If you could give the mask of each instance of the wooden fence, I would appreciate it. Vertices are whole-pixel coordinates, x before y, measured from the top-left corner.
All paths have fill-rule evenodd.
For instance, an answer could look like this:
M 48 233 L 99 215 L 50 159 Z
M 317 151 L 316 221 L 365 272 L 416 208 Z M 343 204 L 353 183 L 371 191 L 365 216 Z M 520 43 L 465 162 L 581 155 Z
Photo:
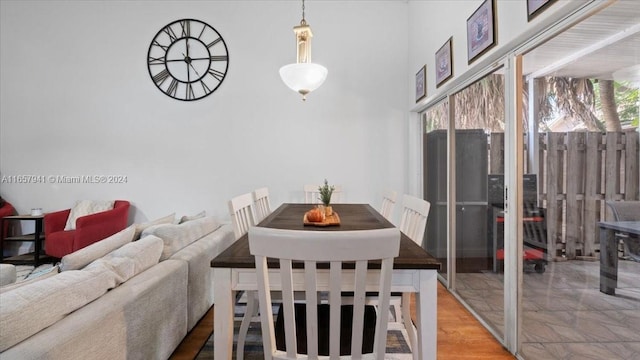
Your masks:
M 606 220 L 605 200 L 639 200 L 639 149 L 640 135 L 637 131 L 607 132 L 609 133 L 590 132 L 548 133 L 540 134 L 539 143 L 539 168 L 537 172 L 539 181 L 538 201 L 546 211 L 547 241 L 547 252 L 552 259 L 563 258 L 572 259 L 583 256 L 595 257 L 599 247 L 597 222 Z M 504 133 L 492 133 L 490 137 L 489 160 L 489 173 L 504 173 Z M 535 172 L 529 170 L 529 165 L 525 163 L 525 173 Z M 527 157 L 525 148 L 525 162 Z

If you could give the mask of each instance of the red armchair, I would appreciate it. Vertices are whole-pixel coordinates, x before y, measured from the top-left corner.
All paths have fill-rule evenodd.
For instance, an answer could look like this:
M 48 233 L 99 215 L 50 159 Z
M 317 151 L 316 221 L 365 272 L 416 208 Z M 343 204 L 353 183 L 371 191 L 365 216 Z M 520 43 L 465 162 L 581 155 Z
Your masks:
M 117 200 L 114 203 L 113 209 L 80 217 L 76 221 L 76 230 L 64 230 L 71 209 L 64 210 L 45 214 L 44 221 L 45 243 L 45 251 L 47 255 L 57 258 L 61 258 L 66 255 L 106 238 L 122 230 L 127 226 L 128 214 L 130 205 L 129 201 Z
M 7 216 L 11 216 L 16 214 L 15 208 L 8 202 L 4 200 L 0 197 L 0 219 Z M 12 222 L 8 221 L 3 221 L 2 229 L 0 229 L 1 234 L 0 236 L 0 240 L 6 238 L 9 234 L 9 227 Z M 4 249 L 3 244 L 0 243 L 0 249 Z M 0 254 L 0 259 L 4 258 L 4 254 Z

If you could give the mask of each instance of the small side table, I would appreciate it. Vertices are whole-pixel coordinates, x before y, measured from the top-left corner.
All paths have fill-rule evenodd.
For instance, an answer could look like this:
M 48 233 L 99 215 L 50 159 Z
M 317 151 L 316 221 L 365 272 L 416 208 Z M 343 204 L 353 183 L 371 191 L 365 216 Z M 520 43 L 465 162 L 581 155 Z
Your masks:
M 3 229 L 6 221 L 34 221 L 35 225 L 35 231 L 31 234 L 16 236 L 8 236 L 0 241 L 0 257 L 2 258 L 1 262 L 16 264 L 29 264 L 33 263 L 36 266 L 40 265 L 40 257 L 42 250 L 42 244 L 45 239 L 44 230 L 43 232 L 44 215 L 39 215 L 35 216 L 29 215 L 4 216 L 0 225 L 0 229 Z M 4 258 L 3 250 L 5 241 L 27 242 L 30 241 L 34 242 L 34 248 L 33 259 L 29 259 L 29 255 L 30 254 Z

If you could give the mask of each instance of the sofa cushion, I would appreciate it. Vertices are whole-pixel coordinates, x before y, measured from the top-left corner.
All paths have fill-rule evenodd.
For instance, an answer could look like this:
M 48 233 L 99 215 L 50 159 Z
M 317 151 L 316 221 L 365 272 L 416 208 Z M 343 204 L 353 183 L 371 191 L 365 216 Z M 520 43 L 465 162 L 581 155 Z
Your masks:
M 65 226 L 64 230 L 72 230 L 76 229 L 76 220 L 80 217 L 113 209 L 114 201 L 102 200 L 80 200 L 82 201 L 77 201 L 71 210 Z
M 76 310 L 60 320 L 0 354 L 1 360 L 50 359 L 74 360 L 99 359 L 117 360 L 168 359 L 187 333 L 186 315 L 187 309 L 187 298 L 176 294 L 185 294 L 188 272 L 186 264 L 181 261 L 168 260 L 154 266 L 88 304 Z
M 16 272 L 16 268 L 14 265 L 10 264 L 0 264 L 0 289 L 5 286 L 13 284 L 16 280 L 17 275 Z
M 181 217 L 179 222 L 180 224 L 185 222 L 194 220 L 205 217 L 206 215 L 206 210 L 205 212 L 204 210 L 192 216 L 185 215 Z
M 225 224 L 211 233 L 192 243 L 172 255 L 169 260 L 180 260 L 188 263 L 189 275 L 187 286 L 188 312 L 188 330 L 191 331 L 206 312 L 210 309 L 213 304 L 214 297 L 213 284 L 213 272 L 210 266 L 210 261 L 236 241 L 232 226 L 229 224 Z
M 114 287 L 115 279 L 113 272 L 99 271 L 72 270 L 60 273 L 56 275 L 0 294 L 0 324 L 0 352 L 5 350 L 60 320 L 70 313 L 105 294 L 107 290 Z
M 150 227 L 143 231 L 142 236 L 150 235 L 154 235 L 161 238 L 164 243 L 163 251 L 160 260 L 163 261 L 181 249 L 208 234 L 214 231 L 222 225 L 213 217 L 206 217 L 179 224 L 169 224 L 157 225 Z
M 155 220 L 144 223 L 135 224 L 135 233 L 133 237 L 134 241 L 140 239 L 142 232 L 149 227 L 156 225 L 165 224 L 173 224 L 175 220 L 175 213 L 173 213 L 160 218 Z
M 105 239 L 92 244 L 84 248 L 66 255 L 61 259 L 60 268 L 61 271 L 76 270 L 84 267 L 95 260 L 104 256 L 114 250 L 132 241 L 135 231 L 135 226 L 132 225 L 117 233 Z
M 136 275 L 146 270 L 152 266 L 158 263 L 163 250 L 163 242 L 160 238 L 151 235 L 143 238 L 137 241 L 129 243 L 96 260 L 84 268 L 85 271 L 93 270 L 100 271 L 104 270 L 113 272 L 116 277 L 116 286 L 120 285 Z
M 55 275 L 59 273 L 59 266 L 53 266 L 53 267 L 37 272 L 30 274 L 29 277 L 24 280 L 20 281 L 0 287 L 0 293 L 13 290 L 20 287 L 48 278 Z

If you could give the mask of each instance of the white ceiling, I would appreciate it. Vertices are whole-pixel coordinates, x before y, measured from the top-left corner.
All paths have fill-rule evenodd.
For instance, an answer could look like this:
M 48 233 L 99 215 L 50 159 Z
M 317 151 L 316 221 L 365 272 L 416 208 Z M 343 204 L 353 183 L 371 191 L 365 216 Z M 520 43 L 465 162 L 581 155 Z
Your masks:
M 524 73 L 533 77 L 550 76 L 608 79 L 625 80 L 640 83 L 640 0 L 620 0 L 570 28 L 554 38 L 525 55 L 523 63 Z

